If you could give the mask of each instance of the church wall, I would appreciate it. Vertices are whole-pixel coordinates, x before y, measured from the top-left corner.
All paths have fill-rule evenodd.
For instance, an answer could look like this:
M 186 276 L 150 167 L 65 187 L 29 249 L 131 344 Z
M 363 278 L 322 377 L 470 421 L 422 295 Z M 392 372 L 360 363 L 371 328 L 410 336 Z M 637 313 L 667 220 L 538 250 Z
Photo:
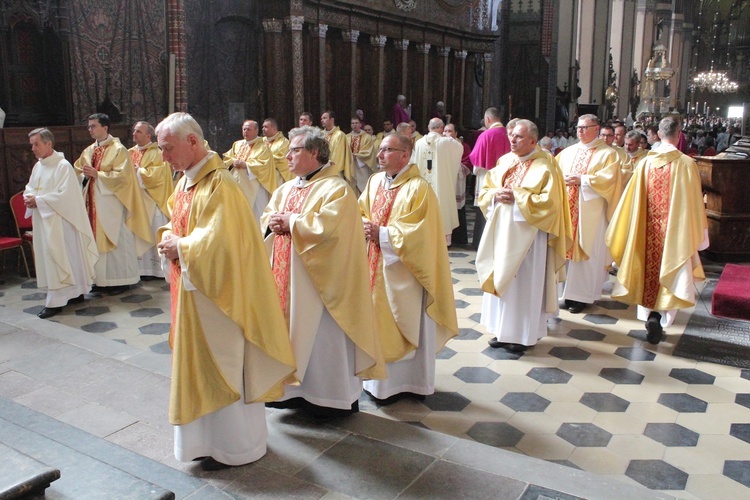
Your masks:
M 165 4 L 161 2 L 123 2 L 115 0 L 71 0 L 68 4 L 69 25 L 67 38 L 69 47 L 72 107 L 74 124 L 85 123 L 86 119 L 104 99 L 108 89 L 110 98 L 122 114 L 122 122 L 128 124 L 138 120 L 147 120 L 154 124 L 167 114 L 167 84 Z

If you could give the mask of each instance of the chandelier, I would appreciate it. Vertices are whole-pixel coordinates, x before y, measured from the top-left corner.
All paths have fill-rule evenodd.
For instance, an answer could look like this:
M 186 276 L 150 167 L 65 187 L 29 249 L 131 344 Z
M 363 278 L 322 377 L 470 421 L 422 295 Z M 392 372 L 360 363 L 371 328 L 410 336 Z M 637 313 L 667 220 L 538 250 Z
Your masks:
M 694 77 L 690 86 L 693 91 L 696 89 L 700 90 L 701 92 L 706 91 L 714 93 L 733 93 L 738 91 L 738 85 L 735 81 L 730 81 L 726 72 L 714 71 L 712 67 L 708 72 L 700 72 Z

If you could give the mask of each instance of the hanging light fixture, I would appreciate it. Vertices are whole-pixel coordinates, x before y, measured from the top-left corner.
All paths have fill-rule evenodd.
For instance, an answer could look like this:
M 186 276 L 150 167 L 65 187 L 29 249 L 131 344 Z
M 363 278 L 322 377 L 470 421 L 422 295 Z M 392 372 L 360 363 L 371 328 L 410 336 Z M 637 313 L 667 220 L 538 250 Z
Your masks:
M 714 28 L 710 69 L 706 72 L 700 72 L 694 75 L 689 86 L 692 93 L 698 90 L 702 92 L 707 91 L 713 93 L 732 93 L 737 92 L 739 87 L 738 83 L 734 81 L 730 81 L 726 71 L 715 71 L 714 66 L 715 54 L 718 41 L 718 10 L 714 16 Z M 701 13 L 699 13 L 699 20 L 702 14 L 703 2 L 701 2 Z M 700 32 L 700 23 L 698 29 Z M 699 42 L 700 38 L 696 41 Z

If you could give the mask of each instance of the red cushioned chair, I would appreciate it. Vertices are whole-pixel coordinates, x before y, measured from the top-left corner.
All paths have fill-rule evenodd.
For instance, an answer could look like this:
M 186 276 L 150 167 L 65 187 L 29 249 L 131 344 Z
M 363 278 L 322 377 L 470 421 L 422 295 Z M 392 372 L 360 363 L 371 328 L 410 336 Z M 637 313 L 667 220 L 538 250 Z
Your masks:
M 33 242 L 32 223 L 31 219 L 25 217 L 26 208 L 23 201 L 23 192 L 19 192 L 12 196 L 10 200 L 10 205 L 14 218 L 17 230 L 17 237 L 0 236 L 0 251 L 4 251 L 16 248 L 18 248 L 24 263 L 28 277 L 31 277 L 27 260 L 23 247 L 24 242 L 28 243 L 33 255 Z

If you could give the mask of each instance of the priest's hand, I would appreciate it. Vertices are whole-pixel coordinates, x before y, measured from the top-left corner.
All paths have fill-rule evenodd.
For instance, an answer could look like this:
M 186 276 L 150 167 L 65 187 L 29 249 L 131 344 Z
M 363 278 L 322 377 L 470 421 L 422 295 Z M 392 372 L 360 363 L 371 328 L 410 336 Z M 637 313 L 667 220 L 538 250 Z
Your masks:
M 508 187 L 505 187 L 498 190 L 495 195 L 495 201 L 500 203 L 507 204 L 513 204 L 515 199 L 512 188 Z
M 269 223 L 269 227 L 274 233 L 279 235 L 290 232 L 290 221 L 291 213 L 277 213 L 270 216 Z
M 580 186 L 581 184 L 581 176 L 579 175 L 566 175 L 565 178 L 565 182 L 566 186 Z
M 82 168 L 83 175 L 92 179 L 98 176 L 98 171 L 93 167 L 89 165 L 85 165 Z
M 236 159 L 233 163 L 233 167 L 236 168 L 244 169 L 248 167 L 247 166 L 246 162 L 242 160 Z
M 37 206 L 36 200 L 36 196 L 34 195 L 24 195 L 24 203 L 26 207 L 31 208 L 36 208 Z
M 171 260 L 177 260 L 179 257 L 178 249 L 178 245 L 180 238 L 173 233 L 169 232 L 165 232 L 160 243 L 158 243 L 157 247 L 160 254 Z
M 380 226 L 371 222 L 372 221 L 363 218 L 363 222 L 366 239 L 374 242 L 379 243 Z

